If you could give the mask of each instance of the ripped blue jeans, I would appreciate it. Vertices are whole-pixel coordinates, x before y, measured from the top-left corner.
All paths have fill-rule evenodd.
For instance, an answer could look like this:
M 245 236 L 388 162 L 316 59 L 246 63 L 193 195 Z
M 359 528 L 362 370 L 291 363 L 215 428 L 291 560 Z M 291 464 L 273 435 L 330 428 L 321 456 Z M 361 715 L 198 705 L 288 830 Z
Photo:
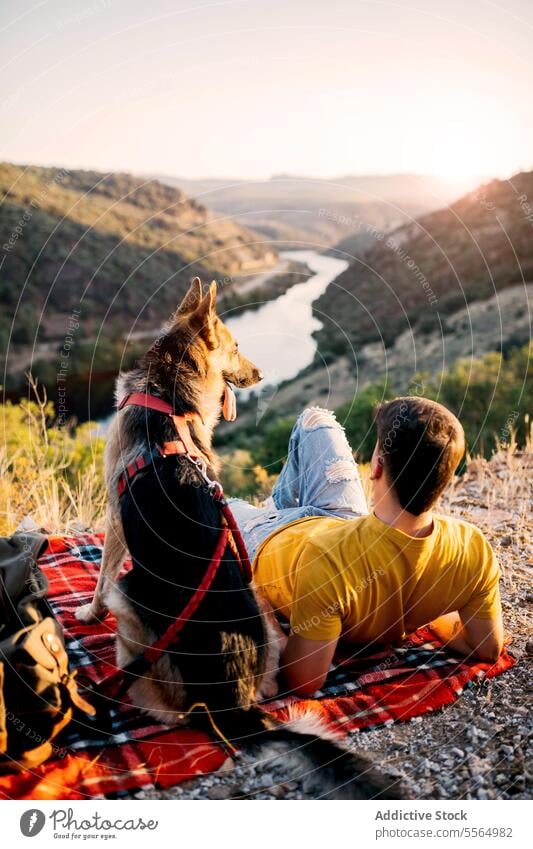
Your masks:
M 358 469 L 343 429 L 330 411 L 315 407 L 303 411 L 297 419 L 289 441 L 287 460 L 273 489 L 270 505 L 257 507 L 241 499 L 229 499 L 232 511 L 244 538 L 251 561 L 260 544 L 273 532 L 298 519 L 311 516 L 321 516 L 351 519 L 368 514 L 368 509 Z

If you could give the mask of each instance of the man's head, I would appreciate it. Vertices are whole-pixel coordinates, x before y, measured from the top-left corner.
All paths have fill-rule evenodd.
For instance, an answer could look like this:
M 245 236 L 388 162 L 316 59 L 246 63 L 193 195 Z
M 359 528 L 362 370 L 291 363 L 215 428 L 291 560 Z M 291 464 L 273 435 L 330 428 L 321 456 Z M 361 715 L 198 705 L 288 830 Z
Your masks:
M 419 515 L 432 507 L 451 479 L 463 455 L 465 448 L 464 431 L 458 419 L 442 405 L 429 399 L 407 396 L 384 403 L 377 410 L 376 419 L 378 439 L 372 460 L 371 476 L 382 495 L 389 491 L 396 497 L 402 508 L 415 515 Z

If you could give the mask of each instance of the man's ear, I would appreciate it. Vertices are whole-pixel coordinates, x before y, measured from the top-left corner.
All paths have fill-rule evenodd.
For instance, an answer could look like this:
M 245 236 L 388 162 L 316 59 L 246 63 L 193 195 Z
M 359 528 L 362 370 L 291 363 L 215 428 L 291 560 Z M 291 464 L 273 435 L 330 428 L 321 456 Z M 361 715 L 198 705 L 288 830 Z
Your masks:
M 208 291 L 194 310 L 189 316 L 189 322 L 191 326 L 204 340 L 210 349 L 216 347 L 215 325 L 216 317 L 216 304 L 217 286 L 216 281 L 212 281 Z
M 376 480 L 382 477 L 384 467 L 383 458 L 379 455 L 377 455 L 372 458 L 371 464 L 370 475 L 370 480 Z
M 194 277 L 188 290 L 176 311 L 176 316 L 191 312 L 196 309 L 203 297 L 202 284 L 199 277 Z

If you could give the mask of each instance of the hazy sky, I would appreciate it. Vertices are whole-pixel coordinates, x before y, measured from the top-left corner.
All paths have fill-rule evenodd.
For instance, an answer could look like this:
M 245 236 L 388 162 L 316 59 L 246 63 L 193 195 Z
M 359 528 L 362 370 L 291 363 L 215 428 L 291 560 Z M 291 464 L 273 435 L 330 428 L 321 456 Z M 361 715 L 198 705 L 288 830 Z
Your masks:
M 191 176 L 262 177 L 281 172 L 318 176 L 409 171 L 461 177 L 473 174 L 503 176 L 533 166 L 532 60 L 533 10 L 532 0 L 390 0 L 230 0 L 221 3 L 204 0 L 33 0 L 3 0 L 0 16 L 0 158 L 12 161 Z

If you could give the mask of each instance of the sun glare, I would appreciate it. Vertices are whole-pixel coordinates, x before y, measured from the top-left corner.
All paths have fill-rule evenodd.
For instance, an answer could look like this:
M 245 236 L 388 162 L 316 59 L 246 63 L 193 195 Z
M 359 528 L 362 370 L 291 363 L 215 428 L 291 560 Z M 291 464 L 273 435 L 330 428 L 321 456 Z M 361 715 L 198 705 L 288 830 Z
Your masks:
M 427 172 L 436 174 L 452 184 L 468 188 L 488 177 L 496 175 L 504 175 L 507 170 L 512 171 L 512 163 L 507 169 L 505 161 L 505 131 L 501 126 L 506 124 L 503 120 L 490 126 L 485 122 L 478 127 L 465 123 L 448 125 L 438 137 L 437 143 L 427 151 Z
M 449 181 L 463 183 L 480 175 L 484 170 L 481 156 L 479 147 L 473 145 L 472 140 L 465 137 L 454 136 L 450 138 L 443 138 L 432 152 L 431 160 L 433 164 L 431 170 L 438 175 Z

